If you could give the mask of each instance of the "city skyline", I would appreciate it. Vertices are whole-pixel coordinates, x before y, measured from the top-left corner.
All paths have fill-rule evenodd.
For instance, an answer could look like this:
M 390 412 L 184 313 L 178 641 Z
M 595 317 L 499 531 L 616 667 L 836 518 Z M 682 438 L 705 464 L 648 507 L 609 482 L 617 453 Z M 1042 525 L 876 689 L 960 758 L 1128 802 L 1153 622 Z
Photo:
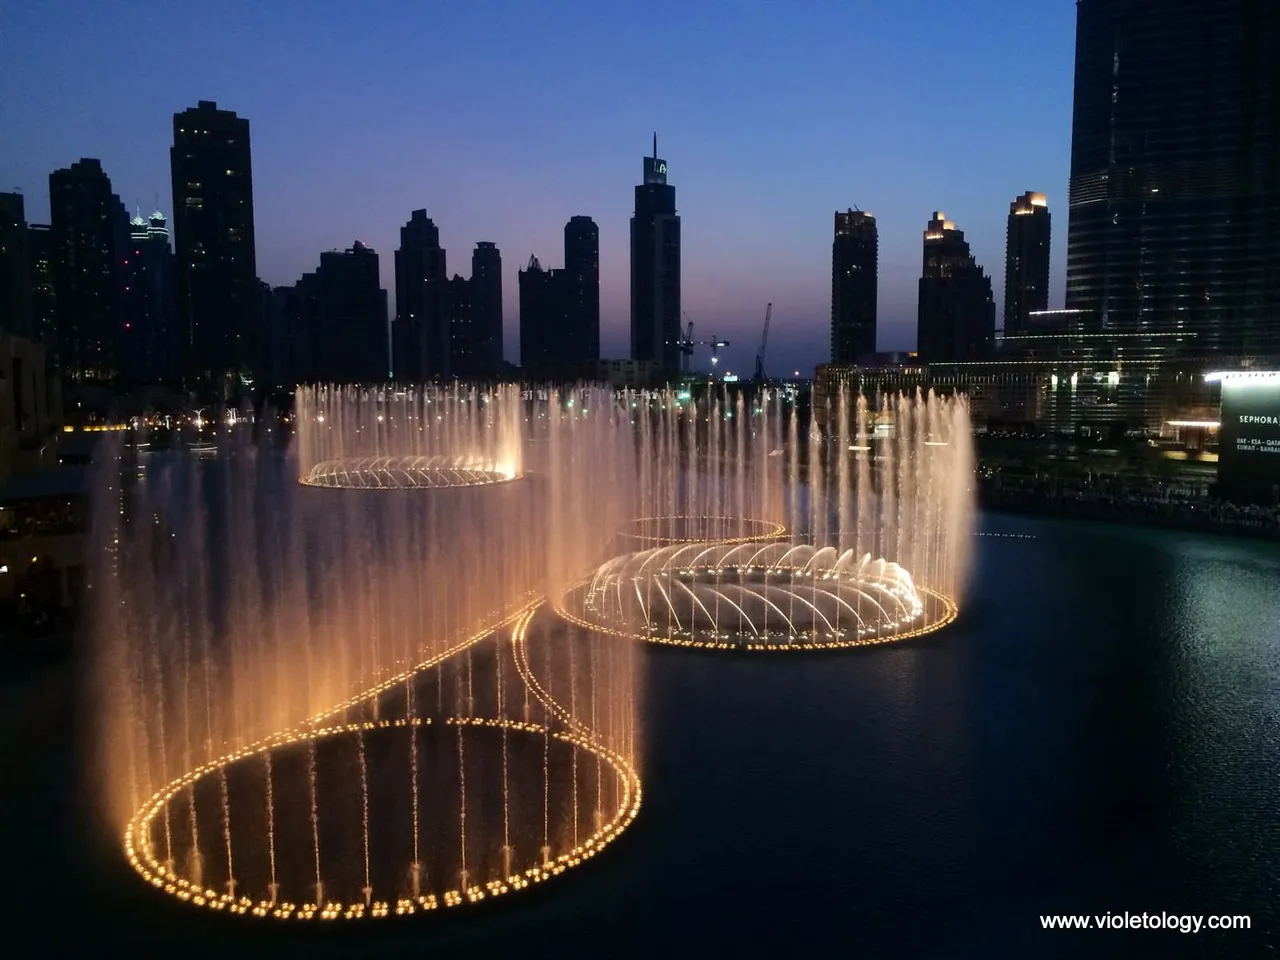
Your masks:
M 708 11 L 651 3 L 644 14 L 559 7 L 550 16 L 506 5 L 503 20 L 519 44 L 485 33 L 491 13 L 454 10 L 356 24 L 342 8 L 318 4 L 306 19 L 277 8 L 208 22 L 192 11 L 146 6 L 112 12 L 58 5 L 9 15 L 12 76 L 62 78 L 8 100 L 6 128 L 24 150 L 0 163 L 6 189 L 23 188 L 29 222 L 46 222 L 45 178 L 83 156 L 98 157 L 127 208 L 168 197 L 172 115 L 204 99 L 235 112 L 252 123 L 258 275 L 273 285 L 288 285 L 314 266 L 319 251 L 347 249 L 355 238 L 382 252 L 382 287 L 394 292 L 390 252 L 410 211 L 424 207 L 441 231 L 441 246 L 461 252 L 491 240 L 504 252 L 505 353 L 515 359 L 518 264 L 560 248 L 562 226 L 572 215 L 590 215 L 600 227 L 602 356 L 625 356 L 629 339 L 629 228 L 637 163 L 656 127 L 678 191 L 684 231 L 682 308 L 703 332 L 728 338 L 723 365 L 749 374 L 767 301 L 775 304 L 768 367 L 807 369 L 826 358 L 830 337 L 830 213 L 853 205 L 875 212 L 880 230 L 880 350 L 914 345 L 920 226 L 936 208 L 960 221 L 999 293 L 1003 291 L 1004 222 L 1009 198 L 1028 189 L 1046 193 L 1051 208 L 1065 211 L 1070 139 L 1074 4 L 1028 11 L 1004 0 L 988 0 L 958 10 L 941 3 L 898 12 L 815 11 L 802 21 L 752 6 L 728 23 Z M 570 82 L 584 84 L 584 99 L 554 119 L 528 109 L 523 87 L 551 90 Z M 141 86 L 107 69 L 120 48 L 146 48 L 153 68 L 172 82 Z M 436 74 L 444 84 L 467 76 L 468 97 L 423 101 L 415 91 Z M 412 35 L 451 36 L 429 71 L 413 59 Z M 1049 303 L 1063 305 L 1065 243 L 1054 243 Z M 834 95 L 840 77 L 874 83 L 878 96 Z M 830 36 L 844 33 L 866 48 L 854 69 Z M 657 77 L 645 45 L 665 46 Z M 203 37 L 199 51 L 173 42 L 192 33 Z M 768 83 L 743 82 L 763 72 Z

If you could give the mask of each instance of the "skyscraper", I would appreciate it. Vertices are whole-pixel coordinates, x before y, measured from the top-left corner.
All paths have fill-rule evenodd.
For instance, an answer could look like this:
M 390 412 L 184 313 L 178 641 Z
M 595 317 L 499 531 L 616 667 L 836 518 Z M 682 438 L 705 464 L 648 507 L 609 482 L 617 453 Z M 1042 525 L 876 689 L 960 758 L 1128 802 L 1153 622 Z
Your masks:
M 30 273 L 32 337 L 48 346 L 51 360 L 56 356 L 56 334 L 57 326 L 53 244 L 51 227 L 46 224 L 30 224 L 28 228 L 28 261 Z
M 282 385 L 313 381 L 315 369 L 312 346 L 312 334 L 319 324 L 321 299 L 317 274 L 313 272 L 305 274 L 291 286 L 274 288 L 273 293 L 275 318 L 281 328 L 272 332 L 275 343 L 274 367 L 279 368 L 273 379 Z
M 1027 192 L 1012 201 L 1007 222 L 1003 327 L 1005 335 L 1018 335 L 1027 332 L 1029 313 L 1047 309 L 1050 262 L 1050 216 L 1045 195 L 1041 193 Z
M 116 374 L 116 350 L 120 333 L 124 287 L 121 268 L 128 242 L 128 217 L 120 200 L 112 191 L 112 185 L 97 159 L 86 158 L 49 175 L 54 279 L 57 296 L 57 363 L 66 379 L 79 380 L 107 380 Z
M 525 268 L 518 272 L 519 306 L 520 362 L 526 377 L 539 378 L 555 377 L 566 362 L 564 336 L 564 299 L 562 291 L 562 271 L 545 270 L 536 256 L 531 256 Z
M 600 321 L 599 281 L 599 232 L 596 223 L 588 216 L 574 216 L 567 223 L 564 230 L 565 318 L 568 334 L 578 346 L 581 361 L 594 361 L 599 359 Z
M 387 315 L 387 294 L 380 286 L 379 259 L 375 251 L 357 240 L 346 251 L 329 251 L 321 254 L 319 267 L 315 274 L 316 298 L 310 337 L 310 363 L 304 379 L 323 382 L 374 382 L 387 380 L 390 368 Z
M 445 309 L 448 326 L 450 346 L 449 367 L 453 376 L 465 379 L 473 379 L 491 375 L 487 369 L 488 347 L 486 334 L 476 310 L 475 299 L 475 280 L 456 275 L 445 282 Z
M 1273 0 L 1169 0 L 1156 4 L 1117 0 L 1081 0 L 1077 5 L 1074 101 L 1070 177 L 1066 307 L 1086 310 L 1098 329 L 1120 333 L 1164 333 L 1182 355 L 1205 357 L 1280 353 L 1280 186 L 1280 5 Z
M 247 373 L 261 365 L 259 319 L 261 314 L 256 262 L 249 120 L 202 100 L 197 106 L 174 115 L 171 166 L 180 317 L 186 375 L 190 380 L 222 385 L 229 373 Z
M 392 335 L 394 377 L 399 380 L 412 381 L 449 375 L 450 340 L 445 304 L 446 260 L 445 250 L 440 246 L 439 230 L 423 209 L 412 211 L 410 219 L 400 230 L 400 245 L 395 254 L 396 314 Z
M 503 337 L 502 264 L 500 251 L 493 242 L 479 242 L 473 252 L 469 294 L 472 312 L 472 320 L 478 336 L 475 376 L 498 377 L 503 369 Z
M 850 209 L 844 212 L 836 211 L 832 257 L 831 360 L 835 364 L 854 364 L 863 355 L 874 353 L 876 347 L 878 261 L 878 234 L 875 217 L 863 211 Z
M 995 312 L 991 282 L 974 259 L 963 233 L 940 212 L 935 212 L 924 234 L 922 275 L 919 284 L 917 349 L 925 362 L 969 362 L 987 359 L 994 340 Z
M 630 319 L 631 357 L 636 360 L 657 361 L 664 376 L 673 377 L 679 374 L 681 327 L 681 259 L 680 218 L 676 213 L 675 188 L 667 183 L 667 163 L 658 158 L 655 133 L 652 156 L 644 159 L 643 183 L 635 187 L 635 212 L 631 222 L 631 315 Z
M 264 359 L 263 378 L 264 386 L 274 391 L 291 392 L 298 382 L 290 338 L 288 302 L 290 287 L 273 287 L 265 281 L 260 281 L 259 289 L 261 305 L 264 348 L 263 353 Z
M 181 359 L 176 308 L 176 264 L 170 245 L 166 218 L 158 210 L 145 220 L 138 215 L 130 222 L 130 244 L 122 261 L 126 292 L 120 346 L 120 364 L 122 373 L 132 382 L 151 383 L 177 379 L 181 373 Z
M 25 206 L 22 194 L 16 193 L 0 193 L 0 331 L 27 338 L 32 337 L 31 296 L 31 275 L 28 247 L 28 229 L 25 217 Z

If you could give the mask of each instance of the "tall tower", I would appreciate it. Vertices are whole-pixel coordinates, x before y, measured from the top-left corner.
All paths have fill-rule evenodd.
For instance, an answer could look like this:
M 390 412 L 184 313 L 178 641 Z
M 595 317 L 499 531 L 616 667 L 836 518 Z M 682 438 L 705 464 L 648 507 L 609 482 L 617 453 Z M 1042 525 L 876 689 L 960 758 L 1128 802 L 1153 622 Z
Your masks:
M 57 346 L 57 315 L 54 270 L 54 251 L 51 226 L 47 224 L 29 224 L 28 229 L 28 261 L 30 270 L 32 337 L 45 345 L 51 361 L 56 360 Z
M 674 187 L 667 183 L 667 163 L 657 157 L 657 138 L 654 134 L 653 156 L 644 159 L 643 183 L 635 187 L 635 212 L 631 222 L 631 357 L 636 360 L 658 362 L 662 373 L 670 378 L 678 375 L 680 352 L 681 282 L 680 219 L 676 212 Z
M 98 159 L 87 158 L 50 174 L 51 239 L 55 287 L 57 292 L 57 363 L 65 378 L 76 380 L 108 380 L 116 375 L 116 355 L 122 323 L 124 284 L 121 268 L 128 242 L 128 217 Z
M 126 303 L 124 328 L 122 332 L 121 370 L 133 383 L 153 383 L 176 380 L 181 374 L 176 301 L 176 271 L 174 255 L 170 247 L 167 220 L 158 210 L 145 220 L 138 215 L 131 221 L 130 244 L 123 264 L 126 280 Z
M 503 328 L 502 263 L 500 251 L 494 243 L 481 241 L 473 251 L 469 294 L 470 298 L 471 324 L 475 331 L 477 355 L 474 361 L 477 374 L 489 377 L 498 377 L 503 371 Z
M 1005 335 L 1017 335 L 1027 331 L 1029 312 L 1047 310 L 1050 263 L 1050 217 L 1044 193 L 1026 192 L 1011 202 L 1007 225 L 1005 275 L 1004 317 L 1003 326 Z
M 445 305 L 446 255 L 440 244 L 439 230 L 423 209 L 412 211 L 409 221 L 400 230 L 400 246 L 395 253 L 396 315 L 392 333 L 393 368 L 395 378 L 406 382 L 449 375 L 450 340 Z
M 863 355 L 874 353 L 876 345 L 878 262 L 878 234 L 875 217 L 863 211 L 850 209 L 844 212 L 836 211 L 832 255 L 831 362 L 838 364 L 854 364 Z
M 923 360 L 930 363 L 980 361 L 988 358 L 994 339 L 995 312 L 991 281 L 974 259 L 963 233 L 940 212 L 935 212 L 924 234 L 922 277 L 919 282 L 917 348 Z
M 600 324 L 599 277 L 599 232 L 596 223 L 588 216 L 574 216 L 567 223 L 564 230 L 565 302 L 567 333 L 578 344 L 579 358 L 583 361 L 599 360 Z
M 563 350 L 563 299 L 561 292 L 563 271 L 545 270 L 536 256 L 531 256 L 524 270 L 518 271 L 520 347 L 520 361 L 525 377 L 536 379 L 554 378 L 561 372 L 564 363 Z
M 257 277 L 249 121 L 211 101 L 200 101 L 197 106 L 174 115 L 171 163 L 180 324 L 188 382 L 203 382 L 214 388 L 226 388 L 228 375 L 245 374 L 261 367 L 260 295 Z
M 1085 310 L 1101 331 L 1159 334 L 1181 354 L 1207 358 L 1280 353 L 1280 230 L 1280 57 L 1280 5 L 1271 0 L 1169 0 L 1156 4 L 1117 0 L 1079 0 L 1077 14 L 1069 208 L 1066 307 Z

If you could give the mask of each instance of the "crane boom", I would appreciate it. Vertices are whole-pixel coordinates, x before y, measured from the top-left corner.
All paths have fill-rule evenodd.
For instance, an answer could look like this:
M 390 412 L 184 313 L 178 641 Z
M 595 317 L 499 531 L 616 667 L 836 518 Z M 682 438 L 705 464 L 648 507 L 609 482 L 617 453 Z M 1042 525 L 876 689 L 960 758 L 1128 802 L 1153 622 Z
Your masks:
M 689 322 L 679 344 L 682 372 L 687 372 L 695 346 L 709 346 L 711 350 L 711 363 L 714 368 L 719 362 L 718 349 L 729 345 L 729 341 L 718 337 L 713 334 L 710 340 L 698 341 L 693 340 L 694 330 L 694 323 L 687 313 L 683 313 L 683 318 Z
M 757 382 L 763 382 L 765 378 L 764 371 L 764 362 L 771 319 L 772 305 L 770 301 L 767 305 L 760 346 L 756 358 L 754 378 Z
M 693 339 L 694 325 L 693 321 L 689 318 L 687 313 L 683 313 L 683 317 L 689 323 L 678 345 L 680 353 L 680 369 L 682 374 L 687 373 L 695 344 Z

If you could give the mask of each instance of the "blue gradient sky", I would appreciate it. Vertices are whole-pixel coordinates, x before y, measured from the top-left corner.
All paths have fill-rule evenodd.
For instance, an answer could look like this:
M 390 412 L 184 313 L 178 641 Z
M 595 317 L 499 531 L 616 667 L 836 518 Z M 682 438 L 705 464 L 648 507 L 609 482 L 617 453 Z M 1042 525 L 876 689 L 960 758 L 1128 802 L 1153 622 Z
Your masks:
M 171 208 L 168 153 L 172 113 L 209 98 L 251 120 L 259 275 L 272 284 L 290 283 L 317 265 L 320 252 L 363 239 L 381 254 L 384 284 L 393 291 L 393 251 L 408 211 L 424 206 L 440 228 L 451 271 L 468 275 L 475 241 L 495 240 L 503 253 L 508 358 L 518 355 L 516 269 L 535 252 L 545 265 L 561 265 L 563 223 L 574 214 L 590 214 L 601 227 L 602 352 L 625 357 L 628 343 L 628 224 L 642 161 L 656 128 L 683 220 L 684 307 L 701 336 L 727 336 L 726 365 L 749 373 L 767 300 L 775 303 L 768 368 L 775 375 L 827 359 L 832 213 L 854 204 L 877 215 L 880 234 L 879 349 L 913 347 L 922 230 L 937 207 L 964 229 L 1002 300 L 1005 220 L 1010 199 L 1027 188 L 1047 192 L 1054 221 L 1051 307 L 1063 300 L 1074 15 L 1070 0 L 858 0 L 531 2 L 440 0 L 395 4 L 301 0 L 174 2 L 43 0 L 0 5 L 0 189 L 22 188 L 32 222 L 48 217 L 47 174 L 83 156 L 99 157 L 127 206 Z

